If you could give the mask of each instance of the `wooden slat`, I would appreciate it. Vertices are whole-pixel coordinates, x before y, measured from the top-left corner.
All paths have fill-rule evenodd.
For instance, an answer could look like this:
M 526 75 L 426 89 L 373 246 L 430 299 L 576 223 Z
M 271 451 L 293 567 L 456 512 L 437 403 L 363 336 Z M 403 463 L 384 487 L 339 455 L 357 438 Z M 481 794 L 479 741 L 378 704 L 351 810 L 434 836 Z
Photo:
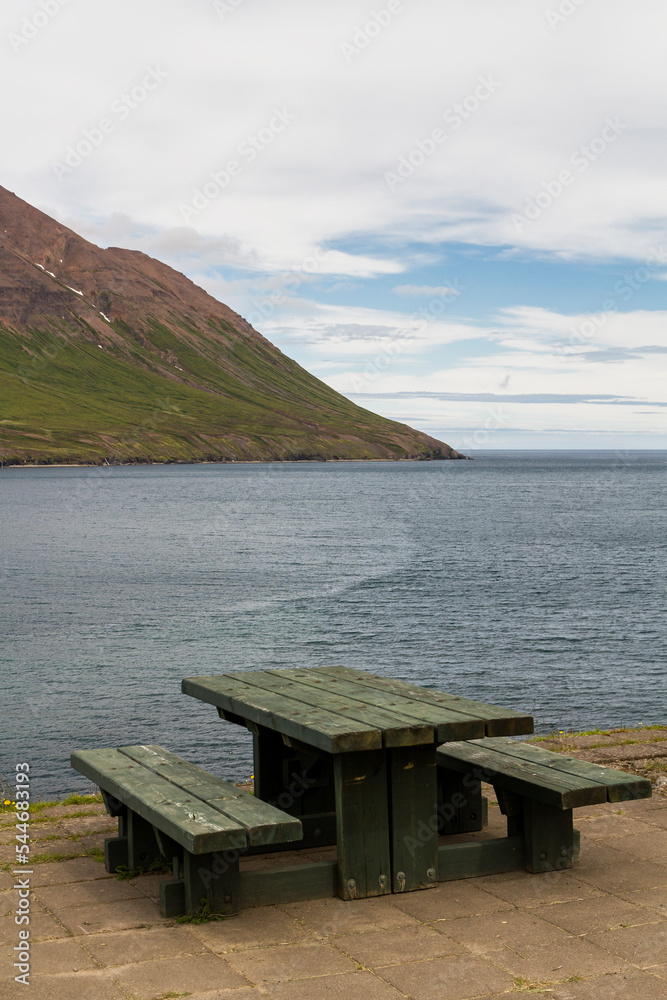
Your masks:
M 237 788 L 232 784 L 206 772 L 197 766 L 155 745 L 121 747 L 120 752 L 151 770 L 187 793 L 201 800 L 245 828 L 249 845 L 263 845 L 278 842 L 293 842 L 301 839 L 302 831 L 300 821 L 289 816 L 281 810 Z
M 520 869 L 524 863 L 523 837 L 515 836 L 451 845 L 441 845 L 438 850 L 439 882 L 500 873 Z
M 481 738 L 485 732 L 484 722 L 433 704 L 377 687 L 371 689 L 354 678 L 337 672 L 344 668 L 330 667 L 324 668 L 299 668 L 295 670 L 275 670 L 270 673 L 296 679 L 321 691 L 338 694 L 350 703 L 354 702 L 366 707 L 366 712 L 370 702 L 373 707 L 393 714 L 407 726 L 413 726 L 418 723 L 431 727 L 435 732 L 435 742 Z M 399 744 L 385 743 L 390 746 Z
M 604 786 L 587 782 L 576 776 L 554 771 L 540 765 L 509 756 L 484 745 L 486 741 L 472 741 L 465 743 L 451 743 L 439 748 L 437 754 L 438 766 L 451 767 L 456 770 L 467 770 L 470 766 L 482 768 L 486 773 L 482 780 L 494 783 L 493 772 L 503 777 L 502 785 L 509 790 L 563 809 L 569 809 L 585 805 L 601 803 L 607 800 L 606 790 Z
M 313 672 L 306 669 L 245 672 L 234 675 L 262 689 L 285 695 L 296 703 L 305 703 L 311 707 L 324 709 L 344 718 L 352 727 L 360 722 L 381 731 L 384 747 L 408 746 L 436 742 L 434 727 L 423 719 L 415 720 L 392 710 L 388 711 L 369 701 L 363 702 L 335 689 L 334 685 L 326 685 L 324 678 L 319 681 L 313 679 Z
M 191 853 L 198 854 L 234 848 L 244 848 L 248 841 L 246 830 L 240 824 L 192 796 L 188 795 L 168 781 L 135 762 L 116 749 L 77 751 L 71 755 L 71 766 L 122 801 L 137 814 L 160 829 Z
M 338 866 L 338 892 L 342 899 L 355 899 L 389 894 L 392 890 L 387 766 L 387 753 L 381 750 L 373 752 L 340 754 L 334 758 L 334 781 L 336 792 L 337 852 Z
M 343 719 L 340 715 L 303 704 L 296 705 L 290 698 L 235 679 L 234 674 L 184 678 L 181 689 L 184 693 L 238 715 L 244 719 L 295 738 L 329 753 L 338 753 L 356 750 L 377 749 L 382 748 L 382 732 L 375 727 Z
M 491 741 L 484 741 L 484 746 L 492 746 L 494 750 L 530 763 L 534 762 L 553 771 L 578 777 L 591 784 L 601 784 L 607 789 L 607 801 L 613 802 L 651 797 L 651 784 L 649 780 L 607 766 L 585 761 L 529 744 L 509 739 L 498 738 Z
M 342 666 L 317 668 L 337 676 L 353 678 L 359 683 L 368 687 L 387 691 L 446 709 L 465 717 L 483 721 L 486 736 L 528 735 L 534 732 L 534 722 L 532 716 L 502 707 L 474 701 L 419 686 Z
M 333 897 L 337 895 L 337 862 L 313 862 L 308 864 L 245 871 L 242 869 L 240 875 L 240 906 L 243 908 Z

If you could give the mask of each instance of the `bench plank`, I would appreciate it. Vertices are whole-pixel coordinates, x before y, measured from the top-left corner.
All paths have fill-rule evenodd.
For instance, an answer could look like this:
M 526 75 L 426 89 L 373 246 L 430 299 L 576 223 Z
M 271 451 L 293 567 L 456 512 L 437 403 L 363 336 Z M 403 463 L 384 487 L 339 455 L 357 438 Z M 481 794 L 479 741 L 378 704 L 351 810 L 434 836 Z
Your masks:
M 529 744 L 509 739 L 495 739 L 493 749 L 513 757 L 536 763 L 553 771 L 560 772 L 579 777 L 592 784 L 602 784 L 607 790 L 607 801 L 612 802 L 624 801 L 637 798 L 650 797 L 650 784 L 648 780 L 620 770 L 586 761 Z
M 592 784 L 580 778 L 546 768 L 535 763 L 527 762 L 496 751 L 485 745 L 485 741 L 472 741 L 468 743 L 450 743 L 438 749 L 437 758 L 439 765 L 457 770 L 466 771 L 473 767 L 479 768 L 481 780 L 494 784 L 494 772 L 502 777 L 502 786 L 520 795 L 534 798 L 561 809 L 568 809 L 591 804 L 597 804 L 607 801 L 606 788 L 596 783 Z
M 451 711 L 463 721 L 471 718 L 484 722 L 486 736 L 528 735 L 534 732 L 534 724 L 532 716 L 517 711 L 470 700 L 420 687 L 396 679 L 392 679 L 342 666 L 319 668 L 336 676 L 351 678 L 360 684 L 373 689 L 388 691 L 431 705 L 436 705 Z
M 249 844 L 253 846 L 296 841 L 302 838 L 302 829 L 299 819 L 290 817 L 281 810 L 237 788 L 233 784 L 206 772 L 197 766 L 155 745 L 143 746 L 120 747 L 121 752 L 223 814 L 246 829 Z
M 460 713 L 410 697 L 377 687 L 370 689 L 353 678 L 337 671 L 342 668 L 333 667 L 329 668 L 307 668 L 299 669 L 298 679 L 320 691 L 333 692 L 345 698 L 349 704 L 359 704 L 367 715 L 370 698 L 374 707 L 393 714 L 406 726 L 429 725 L 435 732 L 435 740 L 439 742 L 480 738 L 485 732 L 484 722 L 478 719 L 468 718 Z M 293 671 L 273 670 L 273 674 L 294 677 Z M 385 743 L 390 746 L 395 744 Z
M 192 854 L 200 854 L 212 851 L 246 847 L 248 842 L 247 831 L 241 824 L 203 802 L 189 795 L 170 782 L 140 765 L 116 749 L 76 751 L 71 756 L 72 766 L 95 783 L 126 804 L 130 809 L 165 833 Z
M 467 770 L 473 764 L 485 772 L 483 779 L 493 784 L 493 770 L 503 777 L 503 787 L 520 795 L 524 795 L 563 809 L 569 809 L 608 801 L 612 802 L 651 796 L 650 781 L 614 769 L 571 758 L 540 748 L 509 739 L 496 738 L 444 745 L 438 751 L 439 765 L 458 770 Z
M 296 705 L 290 697 L 260 688 L 255 685 L 240 681 L 231 675 L 187 677 L 182 681 L 182 692 L 247 720 L 295 738 L 329 753 L 347 752 L 357 750 L 382 749 L 382 732 L 374 726 L 348 720 L 332 712 L 312 707 L 304 703 Z

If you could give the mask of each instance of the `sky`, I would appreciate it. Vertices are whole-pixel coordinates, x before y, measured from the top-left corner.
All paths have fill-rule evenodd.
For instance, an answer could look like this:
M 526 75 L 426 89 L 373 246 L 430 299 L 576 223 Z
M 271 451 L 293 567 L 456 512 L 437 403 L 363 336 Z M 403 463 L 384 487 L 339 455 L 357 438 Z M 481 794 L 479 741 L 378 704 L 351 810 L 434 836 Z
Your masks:
M 667 448 L 667 60 L 663 57 L 667 15 L 661 0 L 319 0 L 12 0 L 0 6 L 1 184 L 99 245 L 138 248 L 176 268 L 248 319 L 277 346 L 326 383 L 373 411 L 404 421 L 472 455 L 475 449 Z

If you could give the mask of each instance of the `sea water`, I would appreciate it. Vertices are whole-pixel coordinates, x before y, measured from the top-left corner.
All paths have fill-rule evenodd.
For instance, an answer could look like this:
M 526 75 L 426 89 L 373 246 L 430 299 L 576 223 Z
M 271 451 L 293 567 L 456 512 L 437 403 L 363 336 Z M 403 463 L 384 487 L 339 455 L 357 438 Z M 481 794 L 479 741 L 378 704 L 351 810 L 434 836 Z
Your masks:
M 647 724 L 667 721 L 665 673 L 667 666 L 667 452 L 594 452 L 494 452 L 478 454 L 473 461 L 261 464 L 77 468 L 8 468 L 0 472 L 0 680 L 0 774 L 11 775 L 18 760 L 30 762 L 34 794 L 44 798 L 88 787 L 68 765 L 72 749 L 157 742 L 234 781 L 252 773 L 251 738 L 245 730 L 220 720 L 214 708 L 179 693 L 183 676 L 265 668 L 343 664 L 531 713 L 541 731 Z

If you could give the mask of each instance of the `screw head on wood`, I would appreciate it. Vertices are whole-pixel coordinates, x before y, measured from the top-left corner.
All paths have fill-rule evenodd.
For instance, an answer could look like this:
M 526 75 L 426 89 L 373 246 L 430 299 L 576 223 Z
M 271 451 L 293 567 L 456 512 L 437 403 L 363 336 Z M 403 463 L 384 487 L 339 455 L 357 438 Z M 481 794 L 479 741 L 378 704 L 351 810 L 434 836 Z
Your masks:
M 428 879 L 434 881 L 436 878 L 437 874 L 435 869 L 430 867 L 427 871 L 427 875 Z
M 354 878 L 350 878 L 347 883 L 348 888 L 353 889 L 356 887 L 356 881 Z
M 547 856 L 546 852 L 542 852 L 540 855 L 540 859 L 544 861 L 545 859 L 546 861 Z
M 387 883 L 387 877 L 384 873 L 379 876 L 379 882 L 382 886 L 383 885 Z
M 405 881 L 406 876 L 404 871 L 399 871 L 396 876 L 398 881 Z

